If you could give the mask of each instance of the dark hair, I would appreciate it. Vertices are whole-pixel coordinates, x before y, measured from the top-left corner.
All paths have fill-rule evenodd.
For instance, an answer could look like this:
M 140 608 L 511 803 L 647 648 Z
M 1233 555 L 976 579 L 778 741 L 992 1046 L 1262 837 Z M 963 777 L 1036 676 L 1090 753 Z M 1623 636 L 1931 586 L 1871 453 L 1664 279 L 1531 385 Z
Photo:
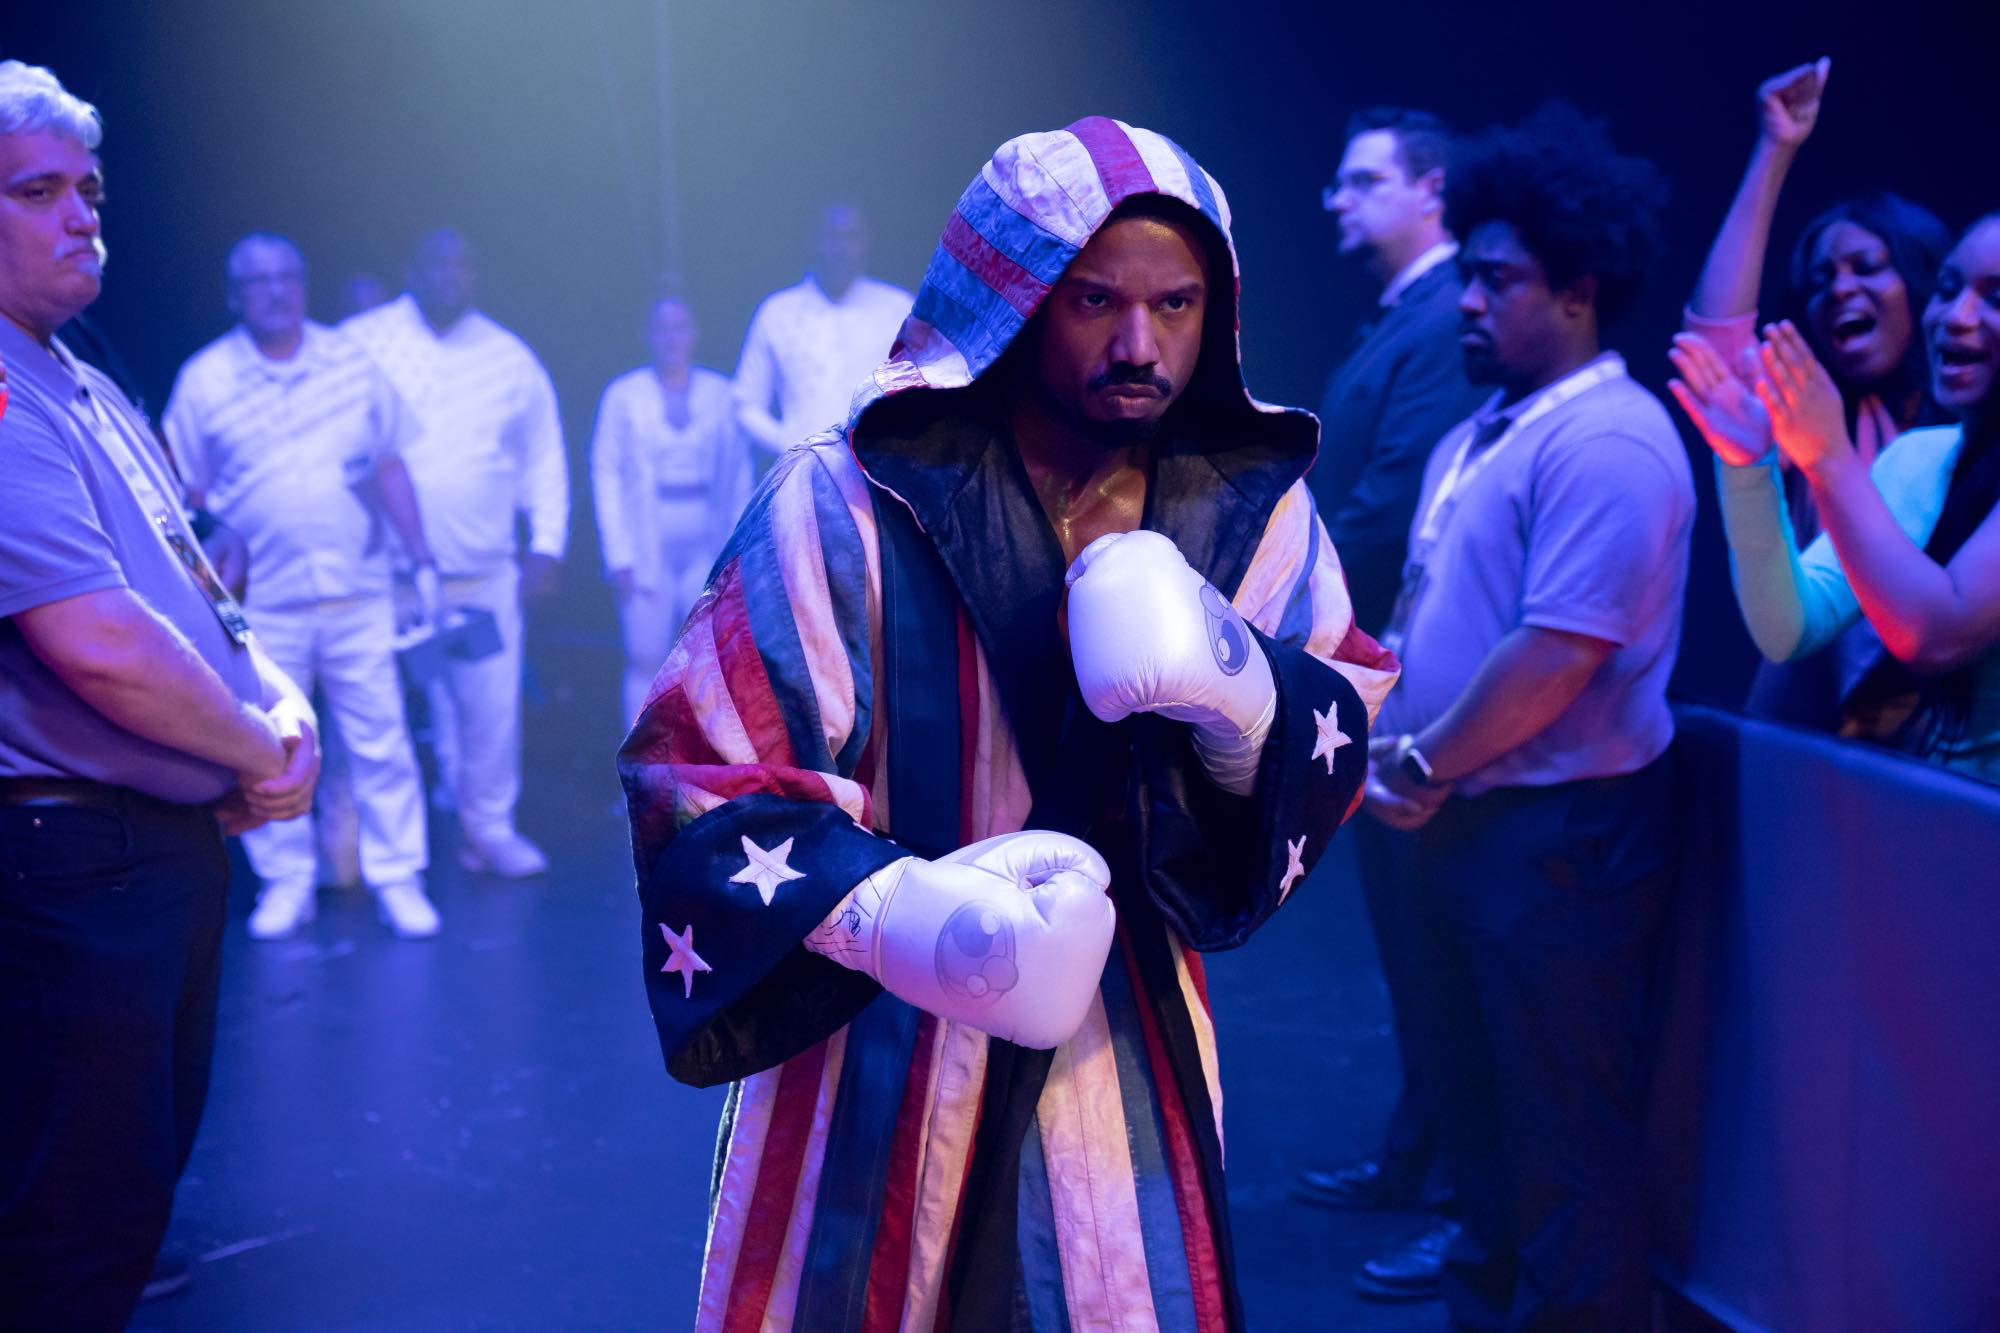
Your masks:
M 1907 289 L 1913 331 L 1899 368 L 1904 390 L 1921 391 L 1925 407 L 1919 412 L 1919 421 L 1938 421 L 1946 418 L 1930 404 L 1928 358 L 1920 327 L 1923 309 L 1935 288 L 1937 273 L 1954 240 L 1942 221 L 1924 207 L 1891 192 L 1877 191 L 1841 201 L 1816 216 L 1798 235 L 1789 261 L 1786 314 L 1805 334 L 1820 360 L 1827 360 L 1826 349 L 1819 346 L 1804 312 L 1812 291 L 1813 253 L 1822 234 L 1836 223 L 1846 221 L 1880 238 L 1888 249 L 1891 264 Z M 1851 418 L 1855 402 L 1874 387 L 1837 382 Z
M 1446 122 L 1430 112 L 1396 107 L 1370 107 L 1350 115 L 1344 130 L 1343 146 L 1365 132 L 1388 131 L 1395 137 L 1397 158 L 1407 175 L 1413 180 L 1446 166 L 1452 143 L 1452 134 Z
M 1494 221 L 1509 224 L 1542 266 L 1552 289 L 1562 289 L 1588 274 L 1597 278 L 1597 313 L 1612 320 L 1629 311 L 1661 249 L 1659 218 L 1667 193 L 1664 180 L 1649 161 L 1615 152 L 1605 126 L 1564 103 L 1550 102 L 1516 126 L 1493 126 L 1465 144 L 1449 167 L 1445 193 L 1446 229 L 1463 240 L 1480 226 Z

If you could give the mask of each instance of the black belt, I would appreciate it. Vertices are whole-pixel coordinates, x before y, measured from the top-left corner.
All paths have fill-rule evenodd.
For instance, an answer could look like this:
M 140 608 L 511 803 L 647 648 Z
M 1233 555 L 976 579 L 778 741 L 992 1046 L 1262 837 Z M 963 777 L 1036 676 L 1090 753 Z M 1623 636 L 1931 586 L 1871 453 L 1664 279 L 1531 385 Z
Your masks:
M 0 778 L 0 806 L 58 805 L 120 811 L 149 810 L 171 814 L 207 810 L 207 804 L 189 804 L 169 802 L 129 788 L 80 779 L 34 778 Z

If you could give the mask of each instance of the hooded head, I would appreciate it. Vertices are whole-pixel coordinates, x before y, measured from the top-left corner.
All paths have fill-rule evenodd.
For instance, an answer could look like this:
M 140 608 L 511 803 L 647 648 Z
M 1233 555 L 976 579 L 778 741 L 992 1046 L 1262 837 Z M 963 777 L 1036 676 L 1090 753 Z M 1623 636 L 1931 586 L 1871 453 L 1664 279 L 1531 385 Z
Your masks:
M 1059 131 L 1027 134 L 1004 143 L 960 197 L 889 358 L 859 390 L 850 420 L 855 426 L 878 400 L 919 390 L 957 390 L 988 381 L 1017 361 L 1033 363 L 1031 343 L 1046 332 L 1035 320 L 1083 250 L 1112 222 L 1133 218 L 1178 232 L 1201 246 L 1205 305 L 1199 355 L 1185 384 L 1171 385 L 1175 413 L 1202 409 L 1283 434 L 1288 448 L 1310 455 L 1315 431 L 1310 417 L 1256 404 L 1243 387 L 1238 338 L 1238 268 L 1229 232 L 1230 214 L 1222 189 L 1186 152 L 1162 135 L 1103 117 L 1090 117 Z

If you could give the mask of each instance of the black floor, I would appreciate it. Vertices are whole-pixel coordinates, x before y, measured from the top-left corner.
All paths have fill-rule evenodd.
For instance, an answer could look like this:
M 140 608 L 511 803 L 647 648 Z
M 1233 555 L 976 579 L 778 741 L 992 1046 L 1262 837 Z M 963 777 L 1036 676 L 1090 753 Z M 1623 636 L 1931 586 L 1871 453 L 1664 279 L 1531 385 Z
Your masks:
M 393 940 L 360 893 L 321 893 L 319 919 L 293 941 L 256 945 L 241 930 L 252 892 L 238 866 L 212 1095 L 167 1245 L 194 1262 L 190 1291 L 141 1309 L 133 1328 L 167 1330 L 441 1330 L 686 1328 L 692 1318 L 719 1091 L 681 1088 L 663 1073 L 641 991 L 629 863 L 605 764 L 567 758 L 529 781 L 555 790 L 523 813 L 523 826 L 549 849 L 557 870 L 543 881 L 503 884 L 456 871 L 450 818 L 435 820 L 432 885 L 446 930 L 430 943 Z M 1329 1164 L 1366 1149 L 1393 1094 L 1394 1058 L 1365 919 L 1344 854 L 1317 874 L 1245 950 L 1211 959 L 1212 994 L 1221 1039 L 1231 1205 L 1251 1328 L 1261 1330 L 1439 1328 L 1440 1306 L 1373 1306 L 1348 1292 L 1355 1264 L 1415 1228 L 1418 1218 L 1332 1213 L 1290 1199 L 1289 1178 L 1301 1164 Z

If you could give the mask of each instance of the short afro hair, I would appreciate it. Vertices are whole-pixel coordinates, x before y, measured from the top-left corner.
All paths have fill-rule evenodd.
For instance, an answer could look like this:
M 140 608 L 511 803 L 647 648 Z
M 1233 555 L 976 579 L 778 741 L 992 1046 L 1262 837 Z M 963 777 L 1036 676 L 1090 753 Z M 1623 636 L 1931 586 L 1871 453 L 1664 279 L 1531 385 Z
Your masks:
M 1661 250 L 1660 216 L 1667 197 L 1666 183 L 1650 162 L 1615 152 L 1605 126 L 1564 103 L 1550 102 L 1516 126 L 1494 126 L 1464 144 L 1446 174 L 1445 225 L 1462 240 L 1485 223 L 1508 223 L 1542 266 L 1551 288 L 1560 290 L 1588 275 L 1596 277 L 1598 314 L 1614 320 L 1630 310 Z

